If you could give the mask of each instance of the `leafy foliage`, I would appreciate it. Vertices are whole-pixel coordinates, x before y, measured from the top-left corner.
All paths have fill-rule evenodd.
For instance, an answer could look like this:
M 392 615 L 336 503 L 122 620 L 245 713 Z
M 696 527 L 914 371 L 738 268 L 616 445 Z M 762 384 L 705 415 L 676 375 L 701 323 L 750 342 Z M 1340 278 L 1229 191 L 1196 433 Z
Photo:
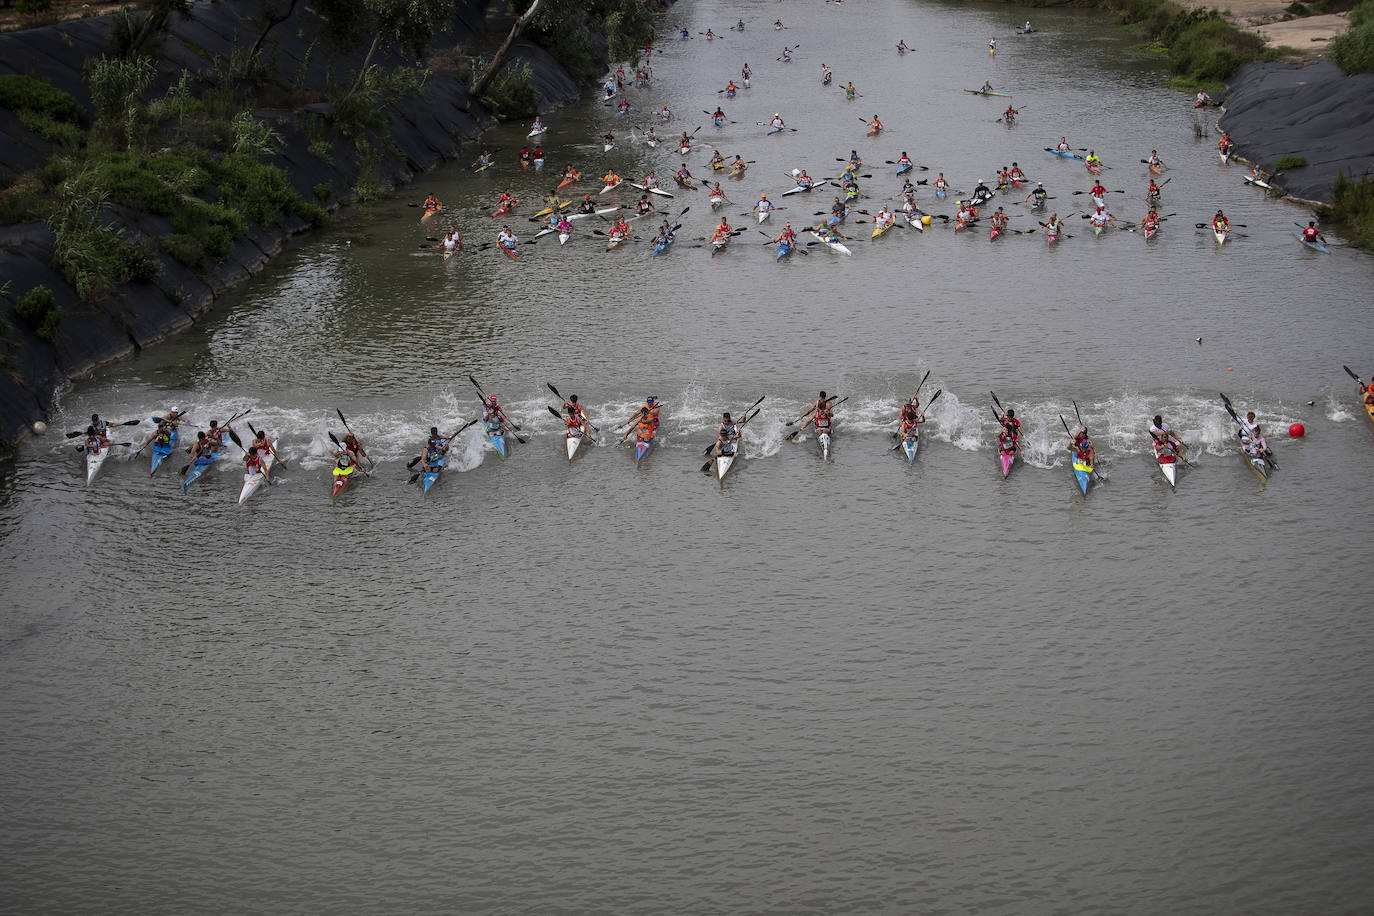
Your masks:
M 17 316 L 31 325 L 39 338 L 53 343 L 62 317 L 62 312 L 51 289 L 41 284 L 30 289 L 16 300 L 15 309 Z
M 1334 38 L 1330 47 L 1331 58 L 1349 75 L 1374 72 L 1374 0 L 1366 0 L 1352 10 L 1350 17 L 1351 25 L 1348 31 Z
M 51 86 L 32 76 L 17 74 L 0 75 L 0 106 L 18 112 L 30 112 L 46 116 L 58 121 L 76 123 L 81 120 L 83 112 L 80 106 L 70 94 Z

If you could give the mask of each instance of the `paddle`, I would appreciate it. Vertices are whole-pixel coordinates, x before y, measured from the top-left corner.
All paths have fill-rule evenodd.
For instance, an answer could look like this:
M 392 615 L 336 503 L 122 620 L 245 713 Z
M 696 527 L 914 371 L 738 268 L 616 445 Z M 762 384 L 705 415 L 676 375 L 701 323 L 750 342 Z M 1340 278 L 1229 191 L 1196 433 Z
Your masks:
M 755 415 L 762 410 L 759 406 L 766 396 L 762 396 L 742 413 L 742 417 L 737 426 L 737 433 L 742 434 L 742 427 Z M 714 455 L 701 467 L 702 473 L 707 472 L 716 459 Z M 712 452 L 720 439 L 718 439 L 707 446 L 703 453 L 704 455 Z M 755 412 L 751 415 L 750 410 Z
M 108 423 L 108 427 L 123 426 L 132 426 L 137 425 L 142 421 L 138 419 L 114 423 Z M 85 429 L 66 433 L 65 437 L 69 439 L 77 437 L 85 434 Z
M 237 436 L 232 431 L 228 429 L 230 423 L 237 419 L 241 419 L 251 412 L 251 408 L 240 413 L 233 414 L 220 428 L 228 430 L 234 442 L 242 449 L 242 445 Z M 184 476 L 192 466 L 190 462 L 181 468 L 178 472 L 178 476 Z M 194 446 L 190 446 L 186 451 L 190 452 Z
M 1366 389 L 1365 384 L 1360 377 L 1356 374 L 1347 366 L 1343 365 L 1343 368 L 1352 379 L 1355 380 L 1360 387 L 1362 392 Z
M 105 446 L 107 449 L 117 447 L 128 447 L 133 445 L 132 441 L 127 442 L 110 442 Z M 74 446 L 75 450 L 80 453 L 85 451 L 85 446 L 83 444 Z
M 1197 223 L 1194 227 L 1199 229 L 1206 228 L 1211 228 L 1209 223 Z M 1231 228 L 1249 228 L 1246 224 L 1231 223 Z
M 469 427 L 478 422 L 479 417 L 465 423 L 452 433 L 445 437 L 446 443 L 449 443 L 460 434 Z M 422 460 L 424 454 L 416 457 L 406 464 L 407 469 L 412 468 Z M 416 482 L 423 472 L 417 472 L 408 478 L 408 484 L 412 484 Z

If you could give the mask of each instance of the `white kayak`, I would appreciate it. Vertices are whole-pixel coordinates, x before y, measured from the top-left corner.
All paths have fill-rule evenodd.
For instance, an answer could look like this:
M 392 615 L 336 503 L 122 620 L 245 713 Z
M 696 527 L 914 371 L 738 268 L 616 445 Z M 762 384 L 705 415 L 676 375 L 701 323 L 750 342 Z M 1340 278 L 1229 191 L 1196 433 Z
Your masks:
M 905 216 L 908 226 L 921 232 L 925 232 L 925 226 L 920 216 L 913 214 L 905 214 Z
M 758 220 L 759 224 L 764 223 L 769 217 L 771 213 L 771 208 L 758 210 Z
M 621 182 L 617 182 L 613 184 L 606 184 L 603 188 L 599 193 L 599 195 L 603 195 L 619 187 Z
M 584 437 L 580 435 L 568 435 L 566 438 L 566 445 L 568 460 L 571 464 L 577 452 Z
M 724 196 L 714 194 L 710 196 L 710 206 L 714 209 L 720 206 L 724 201 Z
M 1246 184 L 1257 186 L 1266 189 L 1273 189 L 1272 185 L 1262 179 L 1249 176 L 1247 176 L 1243 179 Z
M 113 445 L 107 445 L 95 453 L 86 453 L 86 468 L 87 472 L 86 481 L 87 487 L 91 484 L 103 465 Z
M 735 445 L 734 453 L 729 455 L 718 455 L 716 458 L 716 467 L 718 482 L 722 487 L 724 478 L 739 456 L 740 447 L 737 441 Z
M 822 432 L 817 436 L 817 441 L 821 456 L 823 460 L 828 460 L 831 441 L 831 434 L 828 432 Z
M 664 197 L 671 198 L 675 196 L 671 193 L 663 190 L 657 187 L 651 187 L 647 188 L 643 185 L 634 183 L 630 183 L 632 187 L 642 191 L 646 190 L 649 193 Z
M 608 236 L 606 246 L 608 250 L 617 247 L 625 240 L 623 236 L 613 235 L 612 236 Z
M 811 188 L 799 185 L 786 191 L 782 192 L 780 196 L 786 196 L 797 193 L 811 190 Z
M 1224 244 L 1227 240 L 1229 234 L 1228 231 L 1214 229 L 1213 234 L 1218 245 Z
M 531 138 L 539 136 L 547 132 L 547 127 L 541 126 L 530 131 L 527 135 L 527 137 Z
M 572 233 L 568 232 L 569 233 L 559 233 L 559 241 L 560 245 L 565 245 L 571 237 Z
M 607 152 L 611 151 L 614 147 L 614 143 L 605 143 L 604 146 L 603 152 Z
M 714 251 L 718 251 L 728 245 L 731 237 L 726 235 L 721 237 L 712 239 L 710 244 Z
M 905 455 L 910 463 L 914 462 L 916 456 L 918 451 L 919 443 L 919 438 L 908 440 L 903 440 L 901 444 Z
M 691 149 L 691 145 L 679 145 L 679 150 L 682 155 L 686 155 L 690 153 Z
M 536 233 L 534 237 L 536 239 L 552 233 L 557 230 L 553 228 L 545 228 Z
M 243 484 L 238 499 L 238 504 L 242 504 L 257 491 L 266 480 L 266 476 L 261 472 L 245 473 Z
M 837 241 L 829 240 L 813 230 L 810 234 L 825 245 L 832 250 L 844 255 L 852 255 L 851 250 L 842 243 Z

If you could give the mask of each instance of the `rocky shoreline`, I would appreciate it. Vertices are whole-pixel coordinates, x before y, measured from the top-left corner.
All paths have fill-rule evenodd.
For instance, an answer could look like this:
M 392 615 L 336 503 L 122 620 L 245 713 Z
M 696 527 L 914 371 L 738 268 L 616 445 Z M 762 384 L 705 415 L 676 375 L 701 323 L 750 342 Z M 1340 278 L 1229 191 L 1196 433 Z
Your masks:
M 225 260 L 192 270 L 165 252 L 155 252 L 161 273 L 152 282 L 127 284 L 97 303 L 84 303 L 53 263 L 54 234 L 43 222 L 0 227 L 0 284 L 9 283 L 8 295 L 0 300 L 0 442 L 14 442 L 46 416 L 54 401 L 82 375 L 183 330 L 212 310 L 220 299 L 261 270 L 294 239 L 311 231 L 312 225 L 300 216 L 286 215 L 272 225 L 252 225 Z M 379 185 L 397 187 L 455 157 L 498 119 L 470 95 L 455 68 L 432 72 L 419 95 L 400 99 L 389 113 L 389 143 L 379 145 L 374 167 Z M 0 74 L 28 74 L 72 95 L 89 115 L 93 106 L 84 66 L 106 52 L 117 14 L 0 35 Z M 328 110 L 325 102 L 291 109 L 255 109 L 252 114 L 281 134 L 281 150 L 264 161 L 281 168 L 302 200 L 317 201 L 319 186 L 334 189 L 326 205 L 331 210 L 356 202 L 361 160 L 347 140 L 333 136 L 328 157 L 320 157 L 317 136 L 313 146 L 306 119 Z M 187 16 L 175 16 L 158 49 L 158 94 L 184 70 L 203 75 L 239 50 L 260 30 L 255 4 L 212 2 L 193 3 Z M 315 39 L 323 30 L 312 9 L 300 8 L 272 33 L 270 66 L 277 81 L 320 91 L 332 76 L 361 65 L 363 54 L 326 54 Z M 460 0 L 451 25 L 430 47 L 476 49 L 503 37 L 510 21 L 507 5 L 489 0 Z M 7 108 L 0 108 L 0 186 L 44 164 L 52 149 Z M 580 86 L 544 48 L 520 38 L 511 59 L 528 65 L 541 111 L 577 100 Z M 32 325 L 16 315 L 16 299 L 38 285 L 53 290 L 63 317 L 51 342 L 41 339 Z M 172 229 L 168 218 L 108 203 L 100 216 L 124 229 L 128 239 L 154 239 Z M 379 51 L 371 63 L 386 68 L 412 66 L 417 62 Z

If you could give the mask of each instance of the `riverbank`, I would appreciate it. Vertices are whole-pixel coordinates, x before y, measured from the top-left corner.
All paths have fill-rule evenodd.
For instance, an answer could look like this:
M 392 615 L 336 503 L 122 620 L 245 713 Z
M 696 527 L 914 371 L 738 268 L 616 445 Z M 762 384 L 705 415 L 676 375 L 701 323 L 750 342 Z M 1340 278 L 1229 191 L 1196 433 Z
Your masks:
M 137 54 L 115 56 L 139 24 L 123 12 L 0 35 L 0 292 L 0 442 L 20 437 L 78 377 L 186 328 L 297 238 L 322 223 L 330 210 L 384 195 L 441 163 L 473 152 L 469 145 L 502 114 L 516 118 L 578 99 L 579 81 L 548 51 L 526 38 L 515 41 L 507 78 L 480 101 L 466 89 L 473 58 L 493 51 L 513 21 L 503 3 L 463 0 L 431 38 L 427 60 L 357 41 L 345 49 L 332 39 L 331 24 L 306 5 L 269 24 L 256 6 L 196 3 L 144 49 L 152 64 L 138 67 Z M 604 59 L 605 46 L 584 40 L 579 50 L 587 60 Z M 105 80 L 92 89 L 92 66 L 112 61 Z M 123 97 L 109 100 L 111 82 L 122 86 Z

